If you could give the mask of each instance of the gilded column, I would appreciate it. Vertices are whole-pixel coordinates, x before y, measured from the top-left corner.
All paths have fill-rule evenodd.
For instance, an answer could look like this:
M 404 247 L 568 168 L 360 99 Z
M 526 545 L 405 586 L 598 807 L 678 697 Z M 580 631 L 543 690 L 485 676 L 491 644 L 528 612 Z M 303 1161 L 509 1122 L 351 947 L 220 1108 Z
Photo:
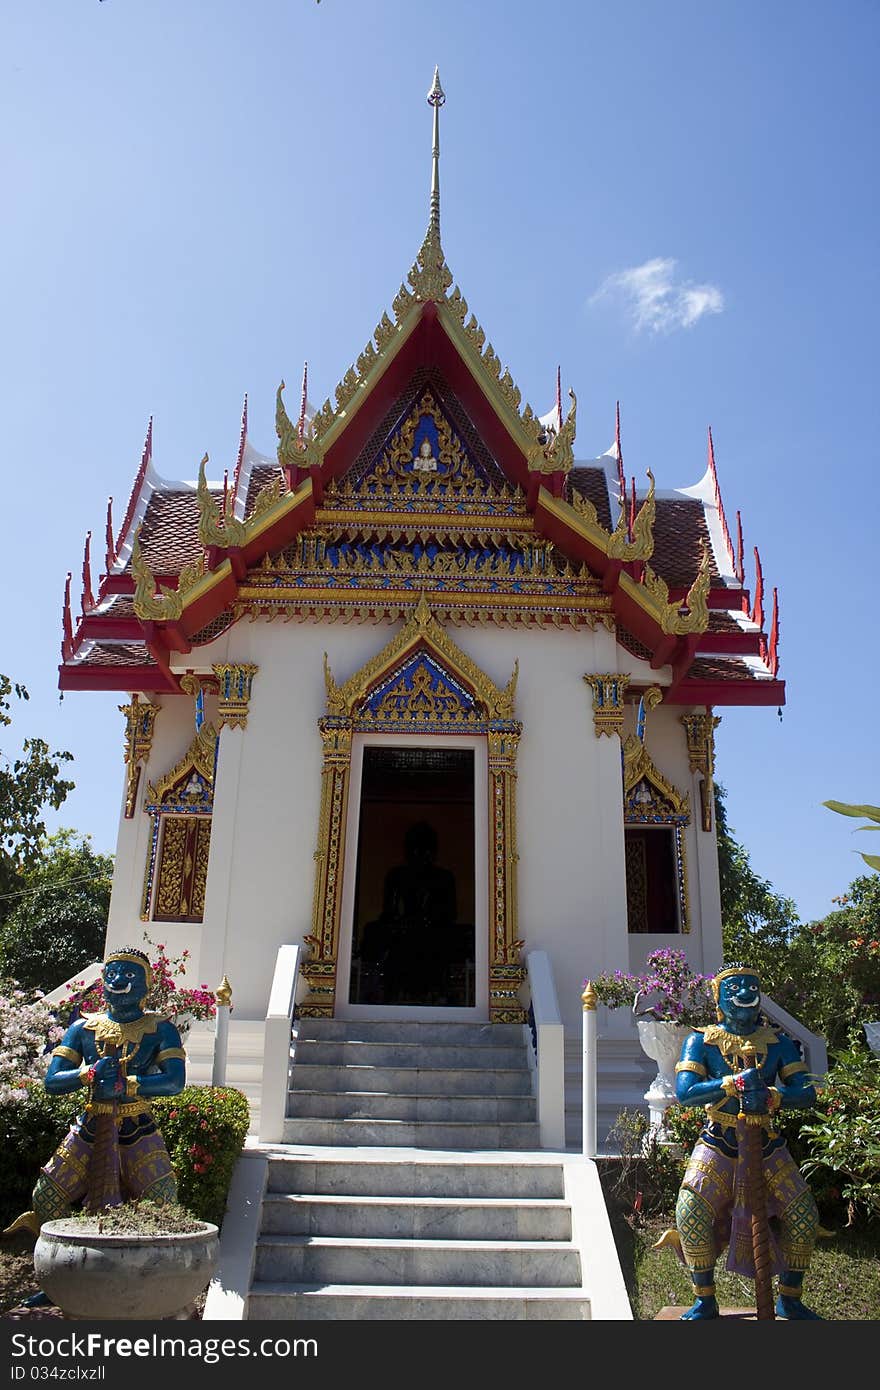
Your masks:
M 117 707 L 125 716 L 125 728 L 124 759 L 127 769 L 124 813 L 125 819 L 133 819 L 142 765 L 148 761 L 151 750 L 156 717 L 161 707 L 151 701 L 139 702 L 135 699 L 132 703 Z
M 712 808 L 714 796 L 713 782 L 715 761 L 714 748 L 714 730 L 722 720 L 710 711 L 682 715 L 679 720 L 685 728 L 690 771 L 700 776 L 699 786 L 702 830 L 710 832 L 713 825 Z
M 311 933 L 304 938 L 311 955 L 300 967 L 310 992 L 297 1011 L 301 1017 L 332 1017 L 334 1012 L 346 823 L 351 759 L 353 720 L 346 716 L 330 715 L 320 719 L 318 725 L 323 744 L 322 786 L 317 848 L 315 852 L 316 871 Z
M 491 721 L 488 734 L 488 775 L 490 804 L 491 884 L 490 901 L 491 923 L 491 945 L 489 965 L 489 1000 L 490 1022 L 524 1022 L 526 1017 L 517 992 L 525 977 L 524 967 L 519 963 L 523 940 L 517 938 L 517 866 L 519 858 L 516 839 L 516 760 L 522 725 L 518 721 Z
M 252 686 L 258 667 L 249 663 L 220 663 L 212 666 L 218 687 L 218 707 L 215 721 L 218 737 L 210 845 L 198 969 L 199 979 L 211 980 L 235 973 L 235 967 L 227 958 L 231 918 L 242 895 L 234 892 L 233 875 L 237 860 L 236 850 L 241 782 L 245 758 L 245 744 Z

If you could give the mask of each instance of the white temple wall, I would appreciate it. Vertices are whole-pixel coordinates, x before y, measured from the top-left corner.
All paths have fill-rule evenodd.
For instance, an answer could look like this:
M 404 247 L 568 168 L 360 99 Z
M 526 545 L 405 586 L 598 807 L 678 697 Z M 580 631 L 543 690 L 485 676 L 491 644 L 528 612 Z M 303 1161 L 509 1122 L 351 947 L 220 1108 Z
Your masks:
M 335 680 L 341 685 L 382 649 L 401 625 L 267 623 L 244 620 L 210 645 L 176 659 L 180 668 L 209 672 L 214 661 L 256 663 L 246 729 L 225 727 L 221 733 L 204 924 L 141 923 L 140 908 L 151 821 L 140 808 L 147 782 L 163 776 L 183 757 L 194 735 L 192 700 L 164 696 L 133 820 L 121 819 L 107 944 L 142 942 L 144 929 L 176 954 L 188 946 L 195 962 L 189 981 L 215 988 L 225 972 L 230 979 L 237 1018 L 263 1017 L 278 946 L 300 941 L 311 928 L 323 750 L 317 722 L 327 711 L 322 658 L 326 650 Z M 582 980 L 603 970 L 640 968 L 648 951 L 659 945 L 682 947 L 696 968 L 713 967 L 720 958 L 715 837 L 700 830 L 698 788 L 688 766 L 680 709 L 659 707 L 648 715 L 648 748 L 660 772 L 691 798 L 692 822 L 686 833 L 692 932 L 688 936 L 630 937 L 627 933 L 619 739 L 594 734 L 592 694 L 583 674 L 622 670 L 614 637 L 601 627 L 594 631 L 448 627 L 452 639 L 502 688 L 519 659 L 515 714 L 524 725 L 517 763 L 518 922 L 525 949 L 540 948 L 549 953 L 566 1030 L 580 1029 Z M 208 701 L 207 718 L 215 719 L 216 701 Z

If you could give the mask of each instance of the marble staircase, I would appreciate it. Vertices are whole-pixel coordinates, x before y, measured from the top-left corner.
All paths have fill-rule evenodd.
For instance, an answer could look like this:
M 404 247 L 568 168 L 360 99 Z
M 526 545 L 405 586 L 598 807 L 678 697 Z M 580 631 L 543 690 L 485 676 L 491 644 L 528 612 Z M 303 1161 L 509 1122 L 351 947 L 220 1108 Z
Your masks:
M 222 1275 L 206 1306 L 205 1317 L 271 1320 L 581 1320 L 631 1317 L 595 1167 L 576 1154 L 540 1150 L 529 1032 L 520 1025 L 301 1020 L 294 1027 L 293 1058 L 283 1142 L 271 1145 L 252 1142 L 239 1164 L 225 1223 Z

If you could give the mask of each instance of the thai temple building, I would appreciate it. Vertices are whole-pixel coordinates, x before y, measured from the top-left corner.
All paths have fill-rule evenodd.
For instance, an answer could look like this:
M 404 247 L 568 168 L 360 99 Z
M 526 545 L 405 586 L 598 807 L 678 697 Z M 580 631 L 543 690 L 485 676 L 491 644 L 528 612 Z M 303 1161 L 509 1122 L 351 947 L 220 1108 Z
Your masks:
M 556 402 L 541 414 L 522 397 L 488 331 L 475 318 L 443 255 L 439 197 L 439 110 L 444 100 L 438 75 L 428 101 L 434 112 L 429 228 L 406 279 L 322 407 L 278 386 L 274 450 L 253 438 L 246 405 L 226 466 L 212 476 L 206 456 L 193 482 L 168 481 L 153 458 L 152 421 L 121 524 L 107 508 L 106 551 L 97 582 L 85 550 L 81 612 L 75 615 L 67 575 L 59 688 L 120 692 L 120 812 L 107 947 L 139 943 L 146 932 L 176 955 L 186 947 L 194 984 L 227 979 L 233 994 L 230 1063 L 250 1027 L 260 1055 L 279 960 L 295 959 L 293 1031 L 429 1025 L 411 1036 L 436 1042 L 436 1025 L 479 1024 L 485 1036 L 534 1025 L 535 988 L 554 999 L 564 1041 L 566 1131 L 555 1147 L 579 1146 L 583 981 L 603 971 L 640 969 L 658 947 L 683 949 L 695 970 L 711 972 L 723 959 L 714 809 L 714 730 L 729 705 L 778 708 L 786 698 L 779 678 L 777 592 L 767 615 L 758 551 L 754 587 L 747 587 L 739 513 L 732 536 L 719 489 L 711 432 L 701 479 L 670 491 L 627 475 L 618 412 L 613 445 L 596 458 L 578 453 L 577 397 L 556 380 Z M 629 1095 L 645 1092 L 631 1019 L 599 1009 L 601 1039 L 631 1069 Z

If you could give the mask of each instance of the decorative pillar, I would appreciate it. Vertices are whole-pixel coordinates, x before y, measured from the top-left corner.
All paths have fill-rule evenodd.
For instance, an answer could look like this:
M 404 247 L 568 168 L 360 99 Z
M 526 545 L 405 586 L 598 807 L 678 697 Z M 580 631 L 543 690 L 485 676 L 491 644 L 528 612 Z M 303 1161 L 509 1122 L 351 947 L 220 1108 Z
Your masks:
M 332 1017 L 334 1012 L 345 837 L 351 759 L 353 720 L 346 716 L 329 715 L 321 718 L 318 723 L 323 745 L 322 785 L 317 848 L 315 854 L 316 872 L 311 933 L 304 939 L 312 954 L 300 967 L 309 987 L 309 994 L 297 1010 L 300 1017 Z
M 123 713 L 126 721 L 125 734 L 124 759 L 127 767 L 124 815 L 126 819 L 133 819 L 142 764 L 148 761 L 153 739 L 155 720 L 161 706 L 150 701 L 139 702 L 135 699 L 132 703 L 117 707 Z
M 593 690 L 593 718 L 596 737 L 616 734 L 622 737 L 624 714 L 624 695 L 630 680 L 629 676 L 616 673 L 606 674 L 584 674 L 583 679 Z
M 239 812 L 238 804 L 251 689 L 258 666 L 245 663 L 222 663 L 211 666 L 218 683 L 218 707 L 216 721 L 218 736 L 211 837 L 198 974 L 204 980 L 223 978 L 227 969 L 227 948 L 232 900 L 232 881 Z
M 490 894 L 491 944 L 489 967 L 489 1000 L 490 1022 L 525 1022 L 526 1015 L 518 997 L 518 991 L 525 977 L 525 969 L 520 963 L 520 954 L 524 941 L 515 937 L 517 922 L 516 872 L 519 857 L 516 845 L 516 760 L 522 725 L 516 721 L 490 721 L 488 736 L 488 768 L 490 811 L 491 890 Z
M 583 1156 L 588 1159 L 595 1159 L 597 1155 L 597 1007 L 598 996 L 592 983 L 587 980 L 581 997 L 583 1012 L 582 1035 L 583 1046 L 582 1057 L 582 1142 Z
M 212 1086 L 217 1087 L 225 1086 L 228 1049 L 229 1016 L 232 1003 L 232 990 L 228 978 L 225 974 L 216 992 L 215 1038 L 212 1071 Z
M 700 777 L 699 785 L 702 829 L 706 832 L 711 831 L 713 824 L 712 809 L 714 794 L 713 784 L 714 772 L 714 730 L 722 720 L 709 710 L 703 713 L 692 713 L 681 716 L 680 721 L 685 728 L 690 771 Z

